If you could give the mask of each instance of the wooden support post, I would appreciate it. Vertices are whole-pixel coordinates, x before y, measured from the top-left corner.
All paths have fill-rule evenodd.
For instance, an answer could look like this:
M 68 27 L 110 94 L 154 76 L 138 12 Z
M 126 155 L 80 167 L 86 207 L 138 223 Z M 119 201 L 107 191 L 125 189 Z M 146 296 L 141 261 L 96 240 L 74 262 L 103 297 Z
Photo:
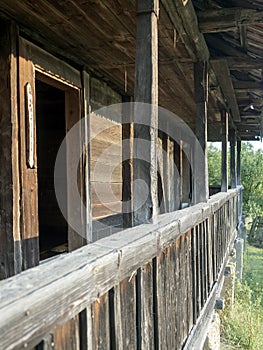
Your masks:
M 22 262 L 21 257 L 20 225 L 19 221 L 20 215 L 20 209 L 19 205 L 20 195 L 19 158 L 18 139 L 19 129 L 18 124 L 17 101 L 17 31 L 16 27 L 2 20 L 0 26 L 0 125 L 0 219 L 0 280 L 11 276 L 21 271 Z
M 174 210 L 176 210 L 180 209 L 181 205 L 181 181 L 180 176 L 181 168 L 180 155 L 181 153 L 180 148 L 180 144 L 174 141 L 174 166 L 175 184 L 174 193 L 175 201 L 175 205 Z
M 90 108 L 90 79 L 89 75 L 86 71 L 82 71 L 82 94 L 81 99 L 82 107 L 81 105 L 82 118 L 84 118 L 84 122 L 82 124 L 83 130 L 80 131 L 84 134 L 82 135 L 83 140 L 82 167 L 82 171 L 83 197 L 82 199 L 85 205 L 85 211 L 82 215 L 82 219 L 84 224 L 84 229 L 82 233 L 82 239 L 83 237 L 82 245 L 93 242 L 92 231 L 92 220 L 91 197 L 90 172 L 90 120 L 89 116 Z
M 221 118 L 222 138 L 222 152 L 221 173 L 221 191 L 223 192 L 227 192 L 228 188 L 228 155 L 227 157 L 228 149 L 228 114 L 225 110 L 221 110 Z
M 199 169 L 203 174 L 203 184 L 197 184 L 194 178 L 195 183 L 194 184 L 196 188 L 194 188 L 193 204 L 196 204 L 200 202 L 207 202 L 209 194 L 208 181 L 208 173 L 207 150 L 207 112 L 208 90 L 208 81 L 207 62 L 196 62 L 194 65 L 194 78 L 195 100 L 197 109 L 196 120 L 196 136 L 200 144 L 204 154 L 204 162 L 199 162 L 199 160 L 195 158 L 195 167 L 203 166 L 203 169 Z M 195 175 L 195 168 L 194 173 Z
M 134 132 L 134 180 L 133 197 L 134 225 L 142 224 L 156 217 L 158 211 L 157 178 L 157 158 L 158 118 L 157 108 L 158 102 L 158 29 L 157 25 L 159 4 L 159 0 L 142 0 L 138 2 L 137 22 L 136 45 L 135 85 L 135 102 L 140 102 L 147 103 L 143 109 L 137 106 L 134 112 L 135 117 Z M 145 190 L 145 184 L 148 188 L 148 196 L 145 202 L 141 204 L 142 196 L 142 185 Z M 142 139 L 144 142 L 142 148 Z
M 238 186 L 241 185 L 241 140 L 238 140 L 237 143 L 237 184 Z
M 236 174 L 236 161 L 235 157 L 236 157 L 235 151 L 236 143 L 236 134 L 234 129 L 230 129 L 230 163 L 231 181 L 231 188 L 236 188 L 237 183 Z
M 132 117 L 131 104 L 127 102 L 131 102 L 131 98 L 127 96 L 123 97 L 124 104 L 122 110 L 122 139 L 123 143 L 122 150 L 122 196 L 123 225 L 124 228 L 128 228 L 133 226 L 132 203 L 132 193 L 133 171 L 133 130 Z

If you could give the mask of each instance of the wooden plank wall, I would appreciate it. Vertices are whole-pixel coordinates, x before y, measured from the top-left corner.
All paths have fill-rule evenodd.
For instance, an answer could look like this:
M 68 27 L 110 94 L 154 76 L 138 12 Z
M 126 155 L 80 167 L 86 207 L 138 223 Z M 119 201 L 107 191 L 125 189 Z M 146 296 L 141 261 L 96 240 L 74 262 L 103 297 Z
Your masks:
M 90 134 L 91 140 L 90 144 L 91 172 L 92 212 L 93 224 L 93 240 L 99 239 L 113 233 L 117 228 L 122 226 L 122 130 L 121 121 L 118 115 L 106 118 L 100 114 L 100 108 L 122 102 L 121 96 L 113 91 L 108 85 L 92 77 L 90 84 L 90 101 L 92 113 L 90 115 Z M 105 224 L 103 229 L 99 223 Z

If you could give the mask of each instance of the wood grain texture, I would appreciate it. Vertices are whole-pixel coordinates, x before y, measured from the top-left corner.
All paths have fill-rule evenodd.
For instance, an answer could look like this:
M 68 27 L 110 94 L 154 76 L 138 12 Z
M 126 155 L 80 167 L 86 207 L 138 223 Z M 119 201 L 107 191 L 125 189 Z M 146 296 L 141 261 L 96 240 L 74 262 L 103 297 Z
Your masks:
M 26 240 L 38 237 L 38 200 L 37 171 L 36 166 L 32 169 L 27 167 L 27 149 L 26 147 L 27 141 L 26 137 L 27 133 L 27 129 L 25 111 L 26 96 L 25 95 L 25 88 L 26 84 L 30 83 L 32 89 L 33 101 L 33 118 L 36 119 L 35 104 L 35 91 L 34 68 L 28 47 L 24 44 L 23 40 L 19 39 L 19 79 L 20 115 L 19 119 L 20 127 L 20 163 L 21 189 L 22 187 L 21 196 L 21 214 L 20 218 L 21 226 L 21 236 L 23 240 Z M 23 252 L 23 269 L 26 269 L 35 265 L 38 264 L 39 258 L 39 248 L 37 244 L 31 252 L 35 257 L 27 256 L 26 251 Z M 37 164 L 36 146 L 34 144 L 34 154 L 35 164 Z M 34 123 L 34 139 L 36 139 L 36 129 L 35 127 L 36 123 Z
M 136 346 L 136 295 L 135 276 L 133 275 L 126 279 L 116 286 L 114 295 L 115 297 L 114 301 L 115 313 L 115 326 L 116 348 L 122 350 L 128 349 L 133 350 Z
M 96 219 L 114 215 L 121 212 L 122 202 L 121 204 L 122 196 L 122 130 L 120 117 L 117 110 L 115 114 L 113 108 L 108 109 L 108 116 L 104 118 L 103 113 L 107 113 L 107 109 L 104 110 L 100 108 L 114 103 L 121 102 L 120 96 L 115 92 L 110 87 L 96 79 L 91 79 L 91 107 L 94 111 L 89 115 L 90 129 L 90 168 L 92 207 L 92 218 Z
M 262 23 L 263 17 L 263 11 L 261 10 L 248 9 L 236 7 L 232 8 L 223 8 L 205 11 L 203 12 L 198 12 L 197 17 L 198 15 L 199 27 L 200 31 L 204 33 L 213 33 L 229 31 L 233 31 L 236 27 L 251 24 Z
M 134 96 L 135 102 L 146 103 L 143 113 L 139 105 L 135 106 L 134 135 L 133 151 L 134 157 L 134 171 L 133 204 L 134 224 L 139 225 L 155 218 L 158 212 L 157 158 L 158 118 L 157 108 L 158 99 L 158 18 L 154 9 L 158 7 L 159 1 L 155 0 L 149 3 L 149 0 L 142 0 L 138 5 L 138 12 L 136 20 L 137 29 L 136 34 L 136 50 L 135 81 Z M 142 188 L 141 184 L 143 180 L 146 184 L 148 195 L 146 201 L 142 204 L 141 202 Z M 140 13 L 140 8 L 148 8 L 147 12 Z M 146 140 L 143 148 L 140 144 L 141 140 Z M 135 180 L 141 180 L 140 182 Z
M 16 44 L 17 36 L 17 27 L 1 20 L 0 49 L 1 49 L 0 66 L 0 141 L 1 150 L 0 157 L 0 192 L 0 210 L 1 214 L 0 225 L 0 280 L 9 277 L 21 271 L 22 266 L 21 261 L 20 226 L 19 218 L 20 212 L 20 208 L 19 204 L 20 194 L 19 159 L 18 134 L 19 129 L 17 103 L 18 96 L 17 85 L 17 48 Z

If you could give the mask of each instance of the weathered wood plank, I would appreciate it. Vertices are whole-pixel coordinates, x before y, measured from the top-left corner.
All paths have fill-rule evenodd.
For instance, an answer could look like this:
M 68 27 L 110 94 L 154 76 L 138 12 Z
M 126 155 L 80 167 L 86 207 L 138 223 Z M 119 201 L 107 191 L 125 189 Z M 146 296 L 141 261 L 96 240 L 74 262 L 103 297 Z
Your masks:
M 22 267 L 21 258 L 20 225 L 19 219 L 20 211 L 19 203 L 20 191 L 19 161 L 18 134 L 19 127 L 17 105 L 17 48 L 16 44 L 17 36 L 17 30 L 15 26 L 2 20 L 0 26 L 0 49 L 1 53 L 0 62 L 0 144 L 1 151 L 0 156 L 0 201 L 1 205 L 0 236 L 0 280 L 9 277 L 21 271 Z
M 157 27 L 158 16 L 156 8 L 159 8 L 159 0 L 150 1 L 148 0 L 143 0 L 138 3 L 136 42 L 135 88 L 134 93 L 135 102 L 140 102 L 147 103 L 142 112 L 142 107 L 137 105 L 134 112 L 135 119 L 134 122 L 134 185 L 133 189 L 134 219 L 134 224 L 136 225 L 148 222 L 151 218 L 155 218 L 158 212 L 157 175 L 157 152 L 156 152 L 158 132 L 158 115 L 157 111 L 158 99 L 158 25 Z M 142 181 L 135 181 L 139 179 L 145 181 L 148 192 L 148 196 L 145 202 L 141 204 L 142 194 Z M 145 140 L 144 147 L 141 146 L 141 140 Z M 146 12 L 140 10 L 147 8 Z M 144 125 L 140 125 L 142 120 Z
M 222 138 L 222 148 L 221 155 L 222 153 L 221 163 L 221 191 L 223 192 L 227 192 L 228 188 L 228 146 L 227 148 L 228 142 L 228 114 L 225 110 L 221 110 L 221 118 Z
M 122 350 L 128 349 L 132 350 L 136 348 L 136 295 L 135 276 L 131 275 L 130 277 L 124 280 L 118 285 L 115 288 L 114 292 L 115 322 L 115 326 L 116 348 Z
M 30 57 L 34 65 L 37 70 L 52 77 L 52 78 L 67 84 L 80 88 L 81 86 L 81 77 L 79 71 L 73 68 L 69 65 L 61 60 L 58 59 L 54 56 L 28 41 L 22 38 L 21 37 L 21 41 L 24 47 L 30 52 Z
M 221 32 L 232 31 L 238 27 L 251 24 L 262 23 L 263 17 L 263 11 L 259 10 L 248 9 L 235 7 L 233 8 L 225 8 L 208 10 L 197 13 L 199 24 L 199 28 L 201 32 L 206 33 L 214 33 Z
M 124 228 L 133 227 L 133 219 L 132 210 L 133 206 L 132 201 L 133 196 L 132 193 L 133 171 L 133 135 L 134 133 L 132 121 L 132 112 L 131 103 L 124 103 L 122 113 L 122 163 L 122 202 L 123 222 Z M 123 102 L 127 102 L 131 100 L 130 98 L 123 98 Z
M 147 350 L 154 349 L 154 328 L 153 305 L 153 271 L 152 262 L 145 264 L 141 269 L 141 286 L 140 291 L 141 305 L 140 303 L 141 308 L 140 313 L 141 311 L 141 350 Z
M 26 123 L 27 118 L 25 113 L 26 99 L 26 92 L 25 88 L 27 84 L 30 84 L 32 90 L 33 116 L 34 121 L 33 134 L 34 140 L 36 140 L 36 126 L 35 97 L 35 76 L 33 63 L 31 58 L 30 51 L 21 38 L 19 40 L 19 84 L 20 106 L 20 116 L 19 120 L 20 126 L 20 156 L 21 186 L 23 190 L 21 193 L 21 214 L 20 218 L 21 226 L 21 236 L 23 240 L 23 251 L 22 264 L 24 269 L 37 265 L 39 261 L 38 226 L 38 204 L 37 167 L 36 144 L 33 145 L 34 164 L 33 168 L 28 167 L 27 162 L 27 146 L 28 139 L 27 130 L 28 126 Z
M 235 122 L 236 121 L 240 121 L 240 115 L 236 97 L 234 89 L 235 88 L 235 84 L 230 77 L 230 72 L 228 66 L 227 61 L 218 60 L 212 60 L 212 65 L 214 69 L 226 100 L 231 110 L 231 114 Z
M 236 174 L 236 133 L 234 129 L 230 129 L 230 169 L 231 188 L 236 188 L 237 183 Z
M 79 323 L 79 319 L 78 315 L 71 320 L 67 322 L 63 325 L 59 327 L 55 331 L 53 337 L 53 348 L 56 349 L 71 350 L 73 349 L 80 350 L 80 344 Z
M 92 349 L 101 349 L 110 350 L 110 335 L 109 314 L 108 293 L 99 298 L 98 300 L 93 303 L 92 310 L 93 332 L 93 344 Z
M 195 160 L 201 163 L 196 164 L 193 170 L 193 175 L 195 180 L 193 192 L 193 203 L 196 204 L 200 202 L 206 202 L 209 196 L 208 179 L 207 149 L 207 112 L 208 90 L 208 81 L 207 62 L 198 62 L 194 64 L 194 79 L 195 99 L 197 111 L 196 116 L 196 136 L 199 142 L 204 154 L 204 158 L 201 162 L 201 159 Z M 203 174 L 201 181 L 201 176 L 194 173 L 196 172 Z

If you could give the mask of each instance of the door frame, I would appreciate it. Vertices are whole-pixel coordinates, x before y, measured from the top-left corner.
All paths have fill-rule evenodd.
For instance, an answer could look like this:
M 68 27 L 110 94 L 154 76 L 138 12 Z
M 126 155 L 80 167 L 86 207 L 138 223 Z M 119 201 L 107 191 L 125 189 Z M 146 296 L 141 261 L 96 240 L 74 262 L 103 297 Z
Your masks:
M 39 262 L 39 239 L 38 216 L 37 160 L 36 145 L 36 104 L 35 81 L 37 79 L 50 85 L 65 91 L 65 111 L 66 133 L 83 116 L 87 116 L 89 100 L 89 75 L 85 72 L 81 73 L 66 63 L 21 37 L 19 37 L 19 62 L 18 66 L 19 96 L 19 115 L 20 133 L 19 137 L 20 159 L 20 175 L 21 191 L 20 223 L 22 246 L 22 264 L 24 269 L 37 265 Z M 91 240 L 90 198 L 85 198 L 86 206 L 84 212 L 79 213 L 81 222 L 85 228 L 86 237 L 81 236 L 69 227 L 68 230 L 68 238 L 69 250 L 71 251 L 85 244 Z M 80 161 L 80 194 L 82 199 L 89 194 L 89 152 L 87 151 Z M 33 149 L 34 159 L 33 166 L 29 166 L 28 159 L 28 144 L 30 144 L 27 120 L 29 119 L 28 112 L 28 85 L 30 85 L 33 103 L 33 132 L 30 137 L 34 137 L 34 151 Z M 84 149 L 89 149 L 88 130 L 89 126 L 87 122 L 81 124 L 80 133 L 83 133 L 85 141 Z M 69 195 L 68 202 L 68 211 L 72 210 Z M 68 162 L 67 169 L 67 173 L 69 172 L 70 162 Z M 84 145 L 76 145 L 80 147 Z

